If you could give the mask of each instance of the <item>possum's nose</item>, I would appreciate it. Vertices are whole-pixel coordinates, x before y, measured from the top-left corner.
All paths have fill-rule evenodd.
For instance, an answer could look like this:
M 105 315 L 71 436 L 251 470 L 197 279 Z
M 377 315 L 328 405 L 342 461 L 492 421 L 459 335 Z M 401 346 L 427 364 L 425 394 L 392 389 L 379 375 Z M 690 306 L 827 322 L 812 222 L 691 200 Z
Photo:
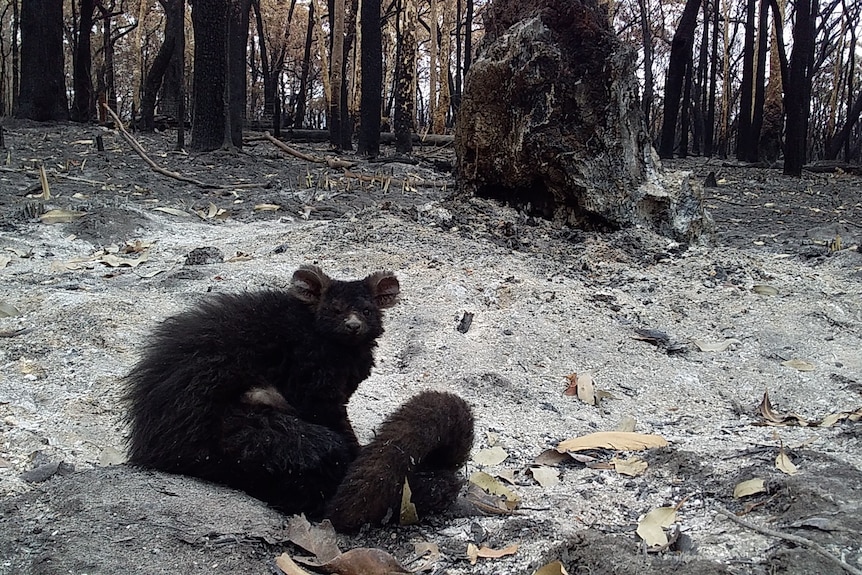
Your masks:
M 347 330 L 352 333 L 358 333 L 362 326 L 362 321 L 354 314 L 352 314 L 345 320 L 344 325 Z

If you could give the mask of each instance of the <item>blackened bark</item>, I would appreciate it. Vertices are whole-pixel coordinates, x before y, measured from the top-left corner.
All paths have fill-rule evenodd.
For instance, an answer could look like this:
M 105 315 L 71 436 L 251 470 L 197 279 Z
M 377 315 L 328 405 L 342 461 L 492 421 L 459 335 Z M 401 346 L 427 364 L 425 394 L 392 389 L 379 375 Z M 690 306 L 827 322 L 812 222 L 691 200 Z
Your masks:
M 464 54 L 464 60 L 463 73 L 465 77 L 472 63 L 472 30 L 473 24 L 474 4 L 473 0 L 466 0 L 465 31 Z
M 92 75 L 91 38 L 95 5 L 93 0 L 80 0 L 80 10 L 77 40 L 73 56 L 73 76 L 74 98 L 71 110 L 71 120 L 78 122 L 88 122 L 94 109 Z
M 647 128 L 652 138 L 653 132 L 651 123 L 652 113 L 652 107 L 654 100 L 654 85 L 652 69 L 653 52 L 652 37 L 646 0 L 638 0 L 639 7 L 641 12 L 641 22 L 642 44 L 644 52 L 644 90 L 642 100 L 642 108 Z
M 717 84 L 718 54 L 718 48 L 719 12 L 720 8 L 718 0 L 713 0 L 713 10 L 712 15 L 713 19 L 711 48 L 709 89 L 704 136 L 704 155 L 710 158 L 713 154 L 714 148 L 714 138 Z
M 681 106 L 680 134 L 679 149 L 679 158 L 686 158 L 688 154 L 691 103 L 692 71 L 692 57 L 690 57 L 686 68 L 684 86 L 684 91 Z
M 20 51 L 21 63 L 20 93 L 17 102 L 15 116 L 38 121 L 67 120 L 69 116 L 64 78 L 63 29 L 63 4 L 54 0 L 27 0 L 21 4 L 20 19 L 21 47 Z
M 231 141 L 236 148 L 242 148 L 242 132 L 246 113 L 247 97 L 247 65 L 246 61 L 249 24 L 249 16 L 251 0 L 231 0 L 228 15 L 228 63 L 227 72 L 229 92 L 229 105 Z
M 844 146 L 845 154 L 849 158 L 849 148 L 850 136 L 855 125 L 859 120 L 862 109 L 862 91 L 857 96 L 848 114 L 847 119 L 841 129 L 834 135 L 827 148 L 826 155 L 826 159 L 835 160 Z
M 359 153 L 371 157 L 378 156 L 380 149 L 380 136 L 383 70 L 381 21 L 380 23 L 381 0 L 363 0 L 361 6 L 361 48 L 360 63 L 362 72 L 361 79 L 360 124 L 358 147 Z
M 785 124 L 785 158 L 783 171 L 785 175 L 800 176 L 806 158 L 807 126 L 809 117 L 811 84 L 812 80 L 815 38 L 815 19 L 818 4 L 817 0 L 797 0 L 796 5 L 796 15 L 793 31 L 793 46 L 788 69 L 788 82 L 784 86 L 786 119 Z
M 356 19 L 358 8 L 358 0 L 346 0 L 345 5 L 345 28 L 346 32 L 343 45 L 341 99 L 340 150 L 353 150 L 352 143 L 355 119 L 351 113 L 349 106 L 349 85 L 350 55 L 356 35 Z
M 686 2 L 681 19 L 672 41 L 670 57 L 665 88 L 664 112 L 659 152 L 661 158 L 672 158 L 673 154 L 680 101 L 684 83 L 686 66 L 691 57 L 694 34 L 701 0 L 686 0 Z
M 756 7 L 756 0 L 746 0 L 745 34 L 743 48 L 743 66 L 741 86 L 739 118 L 737 136 L 736 156 L 741 161 L 753 161 L 751 149 L 756 149 L 756 141 L 752 139 L 751 127 L 754 77 L 755 47 L 755 41 L 756 29 L 755 25 Z
M 330 4 L 331 40 L 330 63 L 330 101 L 327 119 L 330 135 L 330 144 L 336 149 L 341 149 L 342 95 L 342 85 L 344 81 L 343 67 L 344 55 L 344 42 L 345 0 L 329 0 Z
M 155 127 L 154 119 L 157 96 L 162 86 L 165 75 L 170 67 L 171 63 L 177 55 L 182 59 L 182 52 L 180 48 L 180 36 L 184 36 L 183 25 L 183 12 L 184 0 L 160 0 L 166 16 L 165 25 L 164 40 L 145 78 L 141 103 L 141 115 L 138 128 L 143 131 L 153 131 Z
M 227 3 L 222 0 L 192 0 L 192 20 L 195 40 L 194 61 L 193 119 L 190 149 L 196 151 L 210 151 L 220 148 L 225 142 L 225 95 L 226 57 Z
M 306 39 L 300 77 L 300 84 L 298 92 L 296 110 L 293 125 L 295 129 L 303 128 L 306 110 L 308 77 L 310 72 L 311 60 L 311 48 L 313 40 L 314 22 L 314 2 L 310 2 L 308 9 L 308 15 Z
M 768 0 L 761 0 L 759 11 L 757 58 L 756 72 L 754 80 L 755 84 L 755 89 L 751 128 L 752 143 L 749 150 L 750 154 L 750 161 L 755 162 L 762 158 L 759 146 L 764 117 L 764 111 L 766 96 L 766 66 L 769 31 L 768 20 Z
M 185 0 L 169 0 L 169 4 L 172 15 L 166 17 L 172 19 L 172 26 L 176 26 L 174 51 L 163 78 L 159 101 L 159 109 L 160 113 L 176 119 L 181 126 L 185 122 L 183 106 L 185 71 Z

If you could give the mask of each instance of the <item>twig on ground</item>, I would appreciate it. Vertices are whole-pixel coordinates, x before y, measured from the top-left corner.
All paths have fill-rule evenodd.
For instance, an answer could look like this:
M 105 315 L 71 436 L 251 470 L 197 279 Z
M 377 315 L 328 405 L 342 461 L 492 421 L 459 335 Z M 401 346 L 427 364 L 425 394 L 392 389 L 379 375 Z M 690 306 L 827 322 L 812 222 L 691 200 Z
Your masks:
M 852 566 L 834 555 L 814 541 L 806 538 L 790 534 L 783 533 L 775 530 L 755 525 L 737 517 L 736 515 L 722 507 L 718 507 L 716 512 L 742 526 L 768 536 L 779 538 L 784 540 L 809 549 L 824 558 L 838 565 L 846 571 L 854 575 L 862 575 L 862 570 Z
M 179 173 L 168 170 L 157 165 L 146 153 L 143 148 L 131 134 L 124 128 L 123 124 L 117 115 L 106 104 L 102 104 L 106 111 L 112 118 L 120 133 L 131 146 L 134 150 L 150 167 L 155 172 L 168 177 L 204 188 L 211 189 L 227 189 L 248 188 L 267 187 L 268 184 L 237 184 L 225 185 L 209 183 L 185 176 Z

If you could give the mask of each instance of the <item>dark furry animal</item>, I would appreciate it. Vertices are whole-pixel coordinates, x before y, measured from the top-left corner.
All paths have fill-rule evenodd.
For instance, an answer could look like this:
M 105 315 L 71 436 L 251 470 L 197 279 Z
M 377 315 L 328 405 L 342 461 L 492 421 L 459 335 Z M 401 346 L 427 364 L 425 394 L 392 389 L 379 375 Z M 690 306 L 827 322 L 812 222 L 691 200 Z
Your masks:
M 468 457 L 473 437 L 473 417 L 465 401 L 449 393 L 424 392 L 408 401 L 383 423 L 374 441 L 361 449 L 348 418 L 345 405 L 360 383 L 370 375 L 377 338 L 383 334 L 382 310 L 395 304 L 400 288 L 395 275 L 382 271 L 356 281 L 333 280 L 315 266 L 303 266 L 294 273 L 289 290 L 215 296 L 162 323 L 155 331 L 150 345 L 127 378 L 128 421 L 130 425 L 129 459 L 132 464 L 203 478 L 238 488 L 288 513 L 304 512 L 313 518 L 327 516 L 340 531 L 354 531 L 364 524 L 398 518 L 403 482 L 408 477 L 419 513 L 441 510 L 451 502 L 460 486 L 458 469 Z

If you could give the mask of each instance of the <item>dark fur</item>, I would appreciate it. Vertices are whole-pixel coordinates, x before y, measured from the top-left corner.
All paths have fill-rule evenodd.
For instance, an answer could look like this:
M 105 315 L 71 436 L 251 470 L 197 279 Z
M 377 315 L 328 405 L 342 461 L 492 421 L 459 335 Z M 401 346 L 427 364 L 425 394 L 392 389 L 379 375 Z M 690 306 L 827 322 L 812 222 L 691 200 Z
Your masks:
M 334 281 L 316 267 L 304 266 L 294 273 L 290 290 L 227 295 L 221 294 L 163 322 L 155 331 L 150 345 L 127 379 L 128 420 L 130 424 L 129 459 L 134 464 L 203 478 L 239 488 L 289 513 L 304 512 L 313 517 L 321 516 L 329 499 L 328 513 L 341 530 L 352 530 L 367 522 L 379 522 L 399 496 L 404 477 L 417 471 L 417 485 L 428 475 L 428 494 L 416 497 L 421 509 L 436 510 L 450 502 L 457 483 L 456 469 L 465 461 L 472 442 L 472 415 L 463 400 L 448 394 L 424 393 L 407 403 L 382 425 L 379 437 L 362 451 L 347 416 L 346 403 L 361 381 L 370 375 L 377 338 L 383 334 L 382 309 L 394 305 L 400 288 L 394 274 L 380 272 L 358 281 Z M 355 508 L 348 504 L 351 489 L 359 499 Z M 366 503 L 377 492 L 375 505 Z

